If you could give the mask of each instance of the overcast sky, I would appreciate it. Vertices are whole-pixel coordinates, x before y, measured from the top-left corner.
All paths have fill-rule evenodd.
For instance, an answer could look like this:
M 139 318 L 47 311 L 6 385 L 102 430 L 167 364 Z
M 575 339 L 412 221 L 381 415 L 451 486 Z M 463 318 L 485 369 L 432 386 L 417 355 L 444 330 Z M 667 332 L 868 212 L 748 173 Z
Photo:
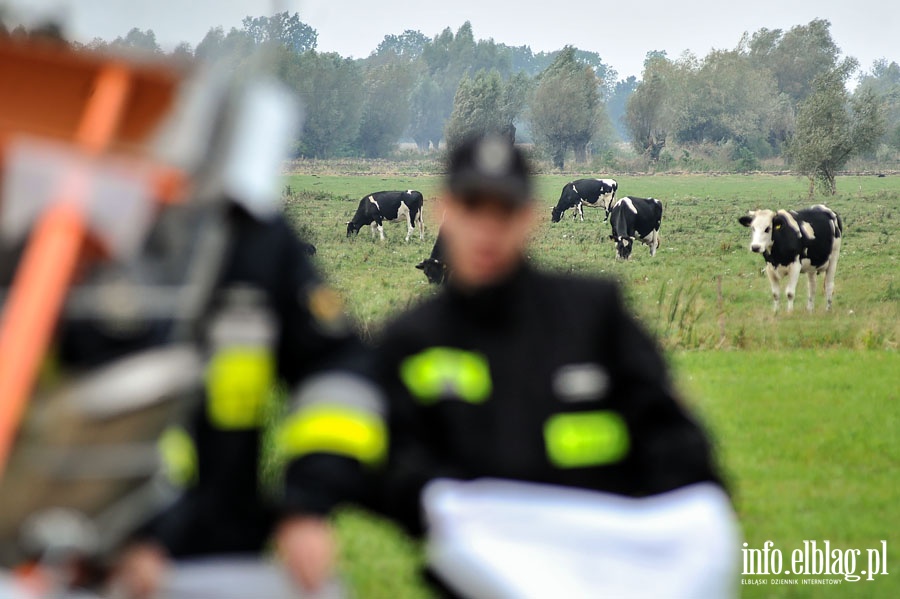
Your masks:
M 431 37 L 449 25 L 454 31 L 467 20 L 471 20 L 476 38 L 491 38 L 510 45 L 529 45 L 535 51 L 552 51 L 569 44 L 597 53 L 622 76 L 640 75 L 643 58 L 649 50 L 665 50 L 671 58 L 689 50 L 702 57 L 712 48 L 734 48 L 744 31 L 753 32 L 763 27 L 787 29 L 820 17 L 831 21 L 833 38 L 846 55 L 855 56 L 866 70 L 877 57 L 900 62 L 900 3 L 896 0 L 748 0 L 736 2 L 725 0 L 620 0 L 612 3 L 595 0 L 509 0 L 497 3 L 486 0 L 456 0 L 443 2 L 427 0 L 0 0 L 0 4 L 29 19 L 42 14 L 60 15 L 70 36 L 86 41 L 98 36 L 110 40 L 134 27 L 153 29 L 160 43 L 168 49 L 185 40 L 196 46 L 211 26 L 238 27 L 243 16 L 270 14 L 274 7 L 300 13 L 302 20 L 318 30 L 320 51 L 336 51 L 345 56 L 366 57 L 386 35 L 416 28 Z

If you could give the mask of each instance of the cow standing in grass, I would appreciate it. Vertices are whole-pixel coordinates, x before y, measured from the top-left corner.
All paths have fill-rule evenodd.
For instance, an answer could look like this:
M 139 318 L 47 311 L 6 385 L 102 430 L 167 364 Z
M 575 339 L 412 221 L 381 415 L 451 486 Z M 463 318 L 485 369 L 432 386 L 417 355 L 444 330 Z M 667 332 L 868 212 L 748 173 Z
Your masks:
M 405 219 L 408 227 L 405 241 L 409 241 L 410 236 L 418 227 L 420 239 L 424 239 L 423 204 L 423 197 L 420 192 L 413 190 L 406 191 L 385 191 L 372 193 L 361 199 L 354 217 L 347 224 L 347 237 L 357 233 L 364 226 L 371 224 L 373 235 L 379 234 L 381 241 L 385 239 L 383 228 L 383 221 L 394 222 Z
M 576 219 L 580 216 L 582 222 L 584 221 L 583 206 L 596 207 L 602 207 L 605 211 L 604 221 L 608 219 L 611 206 L 614 202 L 617 189 L 617 182 L 612 179 L 580 179 L 568 183 L 564 186 L 557 204 L 551 211 L 551 222 L 559 222 L 566 210 L 573 209 L 573 218 Z
M 750 251 L 763 254 L 766 264 L 766 273 L 770 283 L 774 309 L 777 313 L 779 306 L 781 279 L 786 278 L 787 311 L 792 311 L 797 286 L 801 272 L 808 274 L 808 295 L 807 310 L 812 311 L 817 273 L 825 273 L 826 310 L 831 310 L 835 272 L 842 242 L 843 224 L 839 216 L 826 206 L 820 204 L 801 211 L 773 210 L 760 210 L 750 211 L 739 219 L 740 224 L 751 229 Z
M 650 255 L 654 256 L 660 244 L 659 231 L 661 223 L 663 209 L 660 201 L 653 198 L 639 198 L 626 196 L 617 202 L 611 212 L 609 218 L 612 230 L 610 239 L 616 242 L 616 255 L 618 259 L 629 260 L 636 239 L 650 247 Z

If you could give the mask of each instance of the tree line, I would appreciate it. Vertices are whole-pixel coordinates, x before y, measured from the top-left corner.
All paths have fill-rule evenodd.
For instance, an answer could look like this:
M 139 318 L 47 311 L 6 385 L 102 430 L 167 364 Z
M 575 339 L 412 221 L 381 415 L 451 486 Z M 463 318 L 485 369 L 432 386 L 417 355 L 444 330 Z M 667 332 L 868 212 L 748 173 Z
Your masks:
M 259 51 L 265 52 L 275 73 L 297 92 L 305 104 L 305 129 L 295 148 L 295 156 L 314 158 L 341 156 L 386 157 L 396 151 L 398 140 L 413 140 L 421 151 L 432 151 L 471 132 L 492 130 L 529 143 L 556 167 L 562 168 L 569 159 L 581 163 L 596 155 L 614 155 L 625 141 L 650 165 L 690 167 L 697 156 L 722 155 L 735 170 L 757 170 L 766 159 L 779 159 L 833 191 L 834 174 L 854 155 L 895 161 L 900 154 L 900 65 L 882 59 L 863 72 L 853 58 L 842 58 L 827 20 L 818 19 L 786 30 L 764 29 L 743 35 L 733 50 L 714 50 L 702 58 L 689 53 L 673 59 L 658 50 L 647 53 L 641 78 L 622 78 L 596 53 L 569 46 L 554 52 L 533 52 L 529 46 L 511 46 L 476 38 L 468 21 L 454 32 L 449 27 L 433 37 L 411 30 L 386 36 L 368 57 L 356 60 L 317 50 L 318 33 L 295 13 L 283 12 L 270 17 L 246 17 L 239 28 L 212 27 L 195 47 L 183 42 L 169 53 L 174 59 L 220 61 L 236 71 L 258 68 Z M 98 38 L 83 46 L 93 50 L 140 51 L 163 55 L 153 31 L 134 29 L 110 42 Z M 856 90 L 848 91 L 847 82 L 859 74 Z
M 690 53 L 673 60 L 660 52 L 647 54 L 641 79 L 626 102 L 625 121 L 634 149 L 656 161 L 673 156 L 665 150 L 675 146 L 686 158 L 691 148 L 714 146 L 730 148 L 731 158 L 746 170 L 757 170 L 760 159 L 782 156 L 794 170 L 823 185 L 825 192 L 834 193 L 834 176 L 854 155 L 877 157 L 875 153 L 900 153 L 900 67 L 896 62 L 878 61 L 863 75 L 853 93 L 846 88 L 852 76 L 860 71 L 856 59 L 841 56 L 841 51 L 830 35 L 830 22 L 818 19 L 786 31 L 764 29 L 744 35 L 734 50 L 714 50 L 700 60 Z

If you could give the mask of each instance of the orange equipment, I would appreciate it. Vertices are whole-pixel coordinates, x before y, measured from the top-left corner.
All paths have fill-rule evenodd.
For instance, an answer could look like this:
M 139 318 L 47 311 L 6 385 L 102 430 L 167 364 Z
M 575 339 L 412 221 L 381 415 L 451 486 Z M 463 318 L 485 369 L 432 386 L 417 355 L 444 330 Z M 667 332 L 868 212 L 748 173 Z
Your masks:
M 0 42 L 0 167 L 8 157 L 10 146 L 26 138 L 62 143 L 89 159 L 123 157 L 147 168 L 149 139 L 172 106 L 180 79 L 178 72 L 155 64 L 139 64 L 70 49 L 47 42 Z M 103 232 L 93 228 L 85 209 L 91 192 L 90 171 L 75 165 L 67 173 L 53 198 L 36 217 L 0 316 L 0 478 L 60 314 L 64 299 L 87 247 L 104 247 Z M 172 172 L 158 166 L 148 165 L 157 172 L 154 185 L 171 193 Z

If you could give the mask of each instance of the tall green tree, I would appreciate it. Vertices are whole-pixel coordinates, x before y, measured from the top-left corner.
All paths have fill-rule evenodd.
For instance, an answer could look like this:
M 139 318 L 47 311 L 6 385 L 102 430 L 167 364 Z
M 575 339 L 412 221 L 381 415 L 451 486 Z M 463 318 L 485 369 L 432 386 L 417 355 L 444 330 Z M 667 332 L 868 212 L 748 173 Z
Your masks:
M 358 139 L 358 145 L 366 157 L 382 157 L 389 154 L 409 124 L 410 114 L 410 96 L 414 82 L 413 68 L 408 64 L 394 62 L 367 68 L 365 75 L 365 101 L 363 107 Z
M 796 102 L 803 100 L 811 93 L 815 78 L 837 67 L 840 50 L 832 38 L 830 31 L 831 23 L 824 19 L 815 19 L 806 24 L 795 26 L 787 31 L 762 29 L 753 34 L 747 44 L 751 58 L 758 66 L 768 69 L 775 76 L 779 92 L 788 94 Z
M 114 49 L 128 49 L 153 54 L 161 54 L 162 51 L 157 41 L 155 33 L 152 29 L 141 30 L 135 27 L 130 30 L 124 37 L 117 37 L 109 46 Z
M 420 147 L 430 145 L 437 146 L 442 136 L 446 122 L 452 112 L 455 95 L 460 82 L 465 75 L 472 75 L 480 70 L 496 70 L 504 77 L 510 73 L 510 54 L 507 48 L 490 40 L 475 40 L 471 24 L 467 21 L 455 33 L 448 27 L 423 47 L 421 57 L 423 72 L 413 94 L 412 107 L 413 114 L 410 133 Z
M 171 57 L 177 61 L 184 62 L 190 62 L 194 57 L 194 51 L 191 45 L 186 42 L 181 42 L 172 50 Z
M 284 11 L 271 16 L 245 17 L 242 21 L 243 31 L 248 35 L 255 45 L 259 45 L 270 42 L 281 44 L 297 54 L 316 49 L 318 34 L 315 29 L 302 21 L 298 13 L 291 13 Z
M 900 65 L 896 62 L 889 62 L 885 59 L 875 60 L 870 71 L 861 78 L 855 94 L 870 90 L 879 100 L 881 104 L 886 123 L 886 134 L 882 141 L 896 150 L 900 150 Z
M 430 149 L 437 149 L 443 134 L 444 121 L 445 117 L 443 104 L 444 92 L 439 84 L 430 77 L 424 75 L 416 83 L 410 96 L 410 107 L 411 111 L 409 132 L 416 143 L 420 151 L 426 151 Z
M 788 155 L 792 161 L 795 172 L 809 178 L 811 195 L 816 183 L 820 184 L 826 194 L 833 195 L 836 191 L 836 174 L 853 155 L 869 151 L 885 133 L 885 123 L 878 100 L 872 90 L 865 90 L 851 98 L 846 89 L 846 82 L 855 68 L 855 61 L 845 60 L 840 66 L 816 77 L 813 82 L 812 93 L 800 104 L 795 134 L 788 147 Z
M 678 103 L 677 96 L 681 93 L 683 76 L 682 69 L 675 63 L 669 60 L 664 52 L 649 52 L 645 60 L 642 80 L 628 100 L 626 106 L 625 122 L 635 151 L 645 155 L 655 161 L 659 159 L 675 120 L 673 106 Z
M 306 114 L 303 133 L 297 151 L 298 155 L 313 158 L 324 158 L 347 152 L 357 138 L 365 96 L 360 91 L 364 86 L 364 78 L 360 67 L 354 60 L 346 59 L 335 53 L 320 53 L 312 50 L 299 54 L 290 53 L 293 62 L 285 68 L 283 77 L 297 92 L 304 106 Z
M 779 95 L 775 78 L 768 70 L 755 68 L 745 53 L 738 50 L 713 50 L 696 67 L 685 72 L 686 81 L 685 92 L 680 98 L 680 106 L 675 106 L 676 116 L 673 132 L 677 141 L 684 143 L 694 143 L 734 141 L 742 145 L 758 145 L 759 141 L 766 142 L 771 120 L 777 115 Z
M 576 162 L 586 162 L 586 147 L 596 131 L 603 107 L 601 102 L 600 83 L 593 68 L 577 60 L 575 48 L 566 47 L 546 70 L 539 75 L 538 82 L 530 103 L 530 122 L 537 142 L 548 154 L 556 167 L 563 168 L 567 149 L 571 147 L 575 151 Z
M 454 102 L 454 107 L 445 129 L 445 138 L 449 145 L 455 145 L 469 135 L 491 132 L 503 134 L 515 141 L 515 121 L 520 115 L 524 107 L 528 84 L 528 78 L 523 74 L 517 75 L 505 83 L 496 69 L 489 71 L 480 71 L 472 78 L 465 76 L 458 87 Z
M 202 61 L 223 63 L 233 69 L 237 69 L 245 60 L 253 54 L 257 47 L 253 39 L 246 31 L 232 28 L 226 33 L 222 27 L 216 27 L 210 29 L 195 49 L 195 57 Z
M 398 35 L 392 34 L 386 35 L 376 48 L 373 54 L 377 56 L 389 55 L 409 61 L 414 61 L 419 58 L 430 41 L 428 37 L 418 30 L 406 30 Z

